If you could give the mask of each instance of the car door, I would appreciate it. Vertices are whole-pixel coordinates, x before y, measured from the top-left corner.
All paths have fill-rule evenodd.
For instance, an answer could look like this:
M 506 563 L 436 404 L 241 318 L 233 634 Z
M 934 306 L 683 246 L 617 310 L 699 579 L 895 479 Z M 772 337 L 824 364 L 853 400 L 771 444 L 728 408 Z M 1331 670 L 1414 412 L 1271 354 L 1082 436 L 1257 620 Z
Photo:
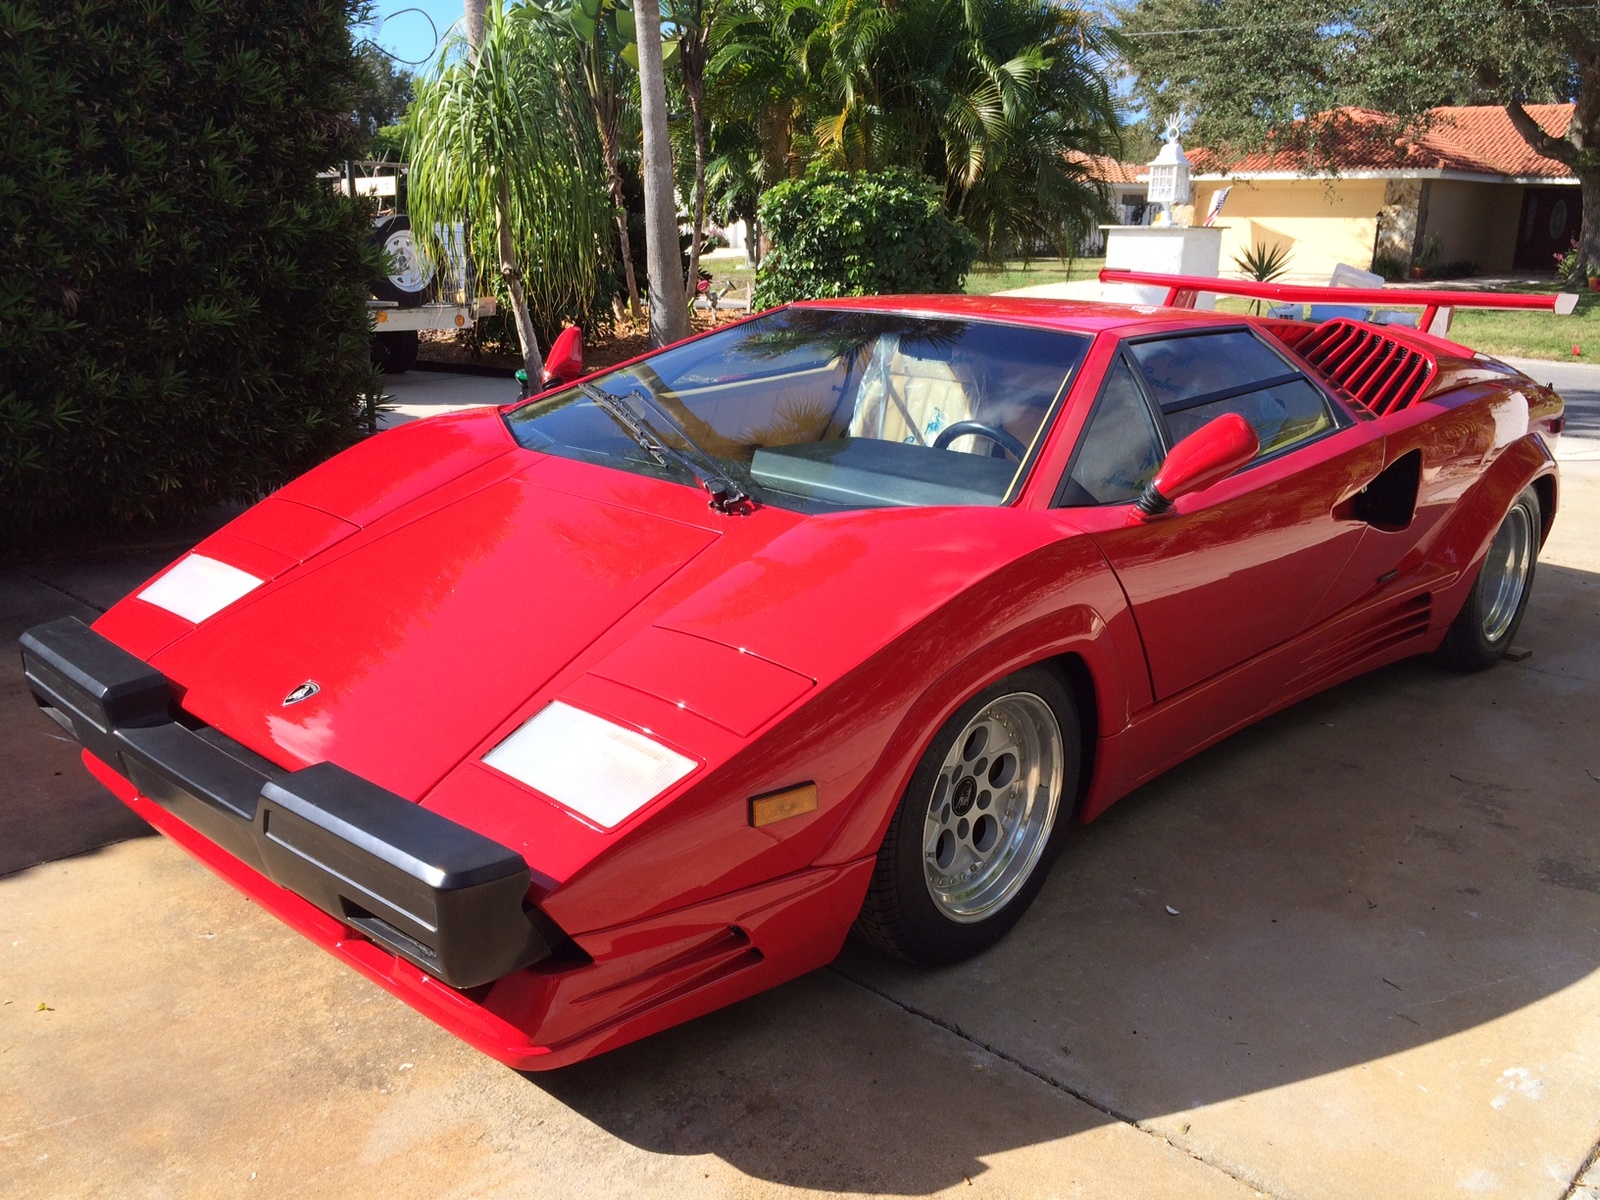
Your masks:
M 1106 375 L 1057 501 L 1081 510 L 1073 515 L 1095 537 L 1126 593 L 1144 644 L 1155 698 L 1164 700 L 1296 636 L 1311 626 L 1359 543 L 1365 523 L 1349 516 L 1346 502 L 1377 475 L 1383 464 L 1383 437 L 1372 421 L 1358 421 L 1264 338 L 1248 328 L 1212 329 L 1125 340 Z M 1179 499 L 1169 515 L 1146 519 L 1133 503 L 1173 444 L 1224 412 L 1238 412 L 1255 428 L 1262 446 L 1255 461 L 1210 488 Z

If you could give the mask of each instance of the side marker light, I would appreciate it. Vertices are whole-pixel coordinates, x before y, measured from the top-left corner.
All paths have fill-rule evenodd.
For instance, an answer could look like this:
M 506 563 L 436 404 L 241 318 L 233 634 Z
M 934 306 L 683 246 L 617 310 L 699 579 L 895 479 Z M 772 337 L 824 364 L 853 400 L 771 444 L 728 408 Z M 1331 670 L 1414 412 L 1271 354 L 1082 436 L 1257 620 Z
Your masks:
M 750 802 L 750 823 L 752 827 L 759 828 L 793 817 L 815 811 L 818 806 L 818 791 L 815 783 L 808 783 L 754 798 Z

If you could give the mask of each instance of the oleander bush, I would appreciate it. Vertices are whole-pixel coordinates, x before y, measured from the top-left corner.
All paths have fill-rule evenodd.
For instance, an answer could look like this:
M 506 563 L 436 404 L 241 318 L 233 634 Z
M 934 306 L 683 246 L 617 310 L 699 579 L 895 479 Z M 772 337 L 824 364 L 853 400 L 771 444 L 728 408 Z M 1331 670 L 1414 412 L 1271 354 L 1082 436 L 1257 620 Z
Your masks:
M 898 169 L 879 172 L 819 171 L 775 186 L 760 199 L 760 226 L 772 240 L 772 251 L 763 258 L 753 299 L 759 309 L 800 299 L 879 294 L 957 292 L 980 249 L 977 238 L 945 212 L 937 184 L 914 172 Z
M 0 309 L 0 542 L 17 542 L 63 525 L 130 525 L 260 495 L 351 442 L 366 393 L 374 386 L 365 301 L 379 258 L 365 243 L 370 221 L 363 205 L 337 196 L 316 174 L 364 150 L 352 113 L 360 78 L 348 26 L 358 0 L 0 0 Z

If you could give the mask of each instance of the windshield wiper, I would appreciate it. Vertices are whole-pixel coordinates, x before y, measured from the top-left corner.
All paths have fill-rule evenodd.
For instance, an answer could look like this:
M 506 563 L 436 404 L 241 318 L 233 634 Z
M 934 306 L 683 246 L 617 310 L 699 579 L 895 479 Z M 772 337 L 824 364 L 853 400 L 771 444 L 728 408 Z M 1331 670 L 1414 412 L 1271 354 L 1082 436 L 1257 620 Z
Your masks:
M 697 454 L 693 457 L 667 444 L 652 424 L 621 397 L 606 392 L 594 384 L 582 383 L 577 386 L 580 392 L 619 423 L 638 445 L 664 466 L 670 461 L 690 473 L 707 492 L 713 509 L 726 514 L 741 514 L 752 498 L 737 480 L 719 467 L 712 456 L 696 443 L 675 419 L 637 384 L 631 392 L 640 396 L 651 411 L 664 420 Z

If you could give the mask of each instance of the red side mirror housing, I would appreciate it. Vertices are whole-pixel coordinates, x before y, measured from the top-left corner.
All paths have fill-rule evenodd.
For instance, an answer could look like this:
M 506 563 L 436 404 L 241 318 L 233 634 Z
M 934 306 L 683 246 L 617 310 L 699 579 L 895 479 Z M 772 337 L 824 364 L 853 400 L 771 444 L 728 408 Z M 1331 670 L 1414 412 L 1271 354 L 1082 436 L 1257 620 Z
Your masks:
M 1178 498 L 1216 483 L 1252 460 L 1259 451 L 1259 439 L 1250 425 L 1237 413 L 1227 413 L 1212 420 L 1178 443 L 1169 454 L 1136 503 L 1139 513 L 1146 517 L 1159 516 L 1169 511 Z
M 576 326 L 568 326 L 556 337 L 546 358 L 543 375 L 543 382 L 546 387 L 558 384 L 569 384 L 584 376 L 582 331 Z

